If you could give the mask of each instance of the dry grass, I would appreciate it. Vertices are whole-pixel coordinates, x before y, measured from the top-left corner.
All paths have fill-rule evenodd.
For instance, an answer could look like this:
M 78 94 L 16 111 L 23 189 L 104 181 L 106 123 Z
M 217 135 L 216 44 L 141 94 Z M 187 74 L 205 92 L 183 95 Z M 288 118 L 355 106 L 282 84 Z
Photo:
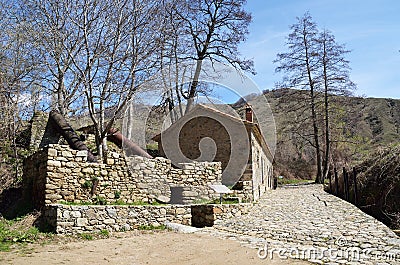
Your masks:
M 377 151 L 357 167 L 357 171 L 359 172 L 357 179 L 360 197 L 360 205 L 362 209 L 381 220 L 395 229 L 400 229 L 400 147 L 400 143 Z

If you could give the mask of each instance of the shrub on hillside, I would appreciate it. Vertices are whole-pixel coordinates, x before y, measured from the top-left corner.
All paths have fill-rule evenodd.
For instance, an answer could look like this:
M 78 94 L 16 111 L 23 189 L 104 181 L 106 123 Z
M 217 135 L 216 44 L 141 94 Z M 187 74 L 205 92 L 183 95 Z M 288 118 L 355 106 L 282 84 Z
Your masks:
M 359 194 L 360 198 L 359 203 L 360 208 L 379 219 L 393 228 L 400 228 L 400 143 L 377 151 L 357 167 L 357 171 L 359 172 L 357 180 L 359 189 Z

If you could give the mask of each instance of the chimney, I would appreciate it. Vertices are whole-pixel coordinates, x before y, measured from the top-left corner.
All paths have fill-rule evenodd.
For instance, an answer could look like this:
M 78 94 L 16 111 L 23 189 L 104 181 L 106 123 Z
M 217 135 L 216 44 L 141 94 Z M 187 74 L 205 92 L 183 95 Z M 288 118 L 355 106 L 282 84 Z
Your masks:
M 245 120 L 249 122 L 253 122 L 253 111 L 251 105 L 247 104 L 246 103 L 245 114 Z

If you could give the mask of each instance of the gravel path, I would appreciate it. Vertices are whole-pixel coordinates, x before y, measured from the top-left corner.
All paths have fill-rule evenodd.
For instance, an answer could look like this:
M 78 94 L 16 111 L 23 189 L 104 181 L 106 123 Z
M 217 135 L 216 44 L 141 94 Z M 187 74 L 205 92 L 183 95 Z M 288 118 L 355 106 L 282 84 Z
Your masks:
M 210 228 L 203 229 L 200 233 L 208 233 L 223 238 L 238 240 L 243 245 L 257 249 L 260 257 L 266 259 L 291 258 L 302 259 L 321 264 L 400 264 L 400 239 L 386 226 L 372 217 L 364 213 L 353 205 L 323 191 L 322 185 L 308 185 L 293 187 L 285 187 L 267 192 L 254 207 L 249 214 L 236 218 L 221 221 Z

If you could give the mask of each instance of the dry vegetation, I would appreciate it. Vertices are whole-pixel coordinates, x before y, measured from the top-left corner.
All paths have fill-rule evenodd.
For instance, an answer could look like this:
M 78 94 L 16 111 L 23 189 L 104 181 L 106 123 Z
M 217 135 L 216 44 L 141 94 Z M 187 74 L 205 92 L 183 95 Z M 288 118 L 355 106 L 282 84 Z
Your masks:
M 360 208 L 381 220 L 395 229 L 400 229 L 400 149 L 400 145 L 398 144 L 379 150 L 358 166 L 357 169 L 360 173 L 358 177 L 358 182 L 360 198 Z

